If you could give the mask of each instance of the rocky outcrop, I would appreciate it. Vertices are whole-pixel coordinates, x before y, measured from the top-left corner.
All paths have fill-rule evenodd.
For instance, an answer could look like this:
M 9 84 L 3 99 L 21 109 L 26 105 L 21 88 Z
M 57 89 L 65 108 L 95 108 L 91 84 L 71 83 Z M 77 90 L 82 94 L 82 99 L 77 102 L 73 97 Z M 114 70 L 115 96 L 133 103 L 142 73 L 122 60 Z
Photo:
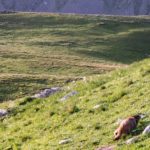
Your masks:
M 8 113 L 8 111 L 4 109 L 0 109 L 0 117 L 6 116 Z
M 150 125 L 149 125 L 144 129 L 143 134 L 150 134 Z
M 29 11 L 36 12 L 48 12 L 67 13 L 72 13 L 91 14 L 98 14 L 117 15 L 150 15 L 150 0 L 0 0 L 0 11 L 24 11 L 31 12 Z
M 135 137 L 128 139 L 125 143 L 128 145 L 132 144 L 138 141 L 139 137 L 140 136 L 135 136 Z
M 32 98 L 45 98 L 50 96 L 51 95 L 52 95 L 61 90 L 61 88 L 59 87 L 54 87 L 47 89 L 43 90 L 31 97 Z

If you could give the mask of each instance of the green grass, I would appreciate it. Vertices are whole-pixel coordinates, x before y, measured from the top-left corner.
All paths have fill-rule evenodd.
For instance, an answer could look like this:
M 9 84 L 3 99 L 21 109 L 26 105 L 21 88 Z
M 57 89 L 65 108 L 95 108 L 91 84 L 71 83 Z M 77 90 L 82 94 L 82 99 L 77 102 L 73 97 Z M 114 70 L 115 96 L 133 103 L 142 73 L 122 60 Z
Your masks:
M 66 150 L 73 149 L 91 150 L 103 145 L 107 145 L 116 144 L 118 149 L 143 149 L 147 150 L 150 149 L 149 136 L 141 136 L 138 142 L 130 146 L 123 144 L 125 140 L 133 136 L 140 134 L 146 125 L 150 124 L 150 119 L 149 115 L 145 118 L 141 120 L 138 126 L 138 132 L 134 133 L 121 139 L 120 141 L 116 142 L 113 141 L 113 133 L 116 127 L 115 123 L 118 118 L 122 118 L 139 113 L 150 113 L 149 109 L 150 103 L 150 91 L 149 93 L 150 85 L 150 58 L 139 63 L 136 63 L 126 69 L 119 70 L 103 75 L 88 77 L 86 81 L 79 81 L 75 83 L 71 83 L 68 85 L 63 87 L 63 91 L 48 98 L 44 99 L 38 99 L 32 100 L 28 98 L 23 98 L 17 101 L 13 102 L 13 107 L 10 108 L 10 115 L 4 119 L 1 120 L 0 133 L 1 138 L 0 141 L 0 149 L 14 149 L 15 146 L 18 149 L 26 149 L 39 150 L 43 149 L 47 150 L 50 149 L 55 150 L 62 149 Z M 69 92 L 74 90 L 78 92 L 78 94 L 70 98 L 65 102 L 60 102 L 60 99 Z M 73 142 L 63 145 L 58 145 L 59 141 L 66 138 L 71 138 Z M 101 106 L 97 109 L 93 109 L 93 107 L 98 104 Z M 3 107 L 8 108 L 8 104 L 3 102 Z M 70 89 L 67 88 L 69 85 Z
M 75 149 L 90 150 L 107 145 L 116 145 L 118 149 L 124 150 L 129 149 L 141 149 L 150 150 L 149 136 L 140 136 L 139 141 L 133 145 L 127 146 L 123 142 L 129 138 L 140 134 L 146 125 L 150 124 L 150 91 L 150 59 L 148 58 L 150 55 L 150 17 L 122 17 L 100 16 L 56 15 L 41 14 L 18 13 L 14 14 L 0 14 L 0 108 L 9 109 L 9 116 L 0 119 L 0 150 L 66 150 Z M 120 141 L 113 141 L 113 133 L 116 128 L 115 124 L 118 118 L 124 118 L 137 113 L 148 113 L 147 117 L 141 120 L 137 128 L 139 130 L 131 135 L 123 137 Z M 29 97 L 41 89 L 53 86 L 61 86 L 64 90 L 44 99 L 37 99 L 33 100 Z M 71 91 L 76 91 L 79 93 L 64 102 L 60 102 L 60 99 Z M 73 79 L 81 76 L 86 76 L 86 81 L 79 81 L 67 84 L 65 82 L 68 78 Z M 59 145 L 59 141 L 67 138 L 71 138 L 72 142 L 63 145 Z M 97 109 L 92 108 L 97 105 L 101 106 Z
M 40 87 L 49 86 L 62 84 L 57 81 L 51 84 L 50 80 L 53 80 L 53 75 L 56 79 L 58 77 L 65 80 L 64 77 L 68 77 L 87 76 L 95 74 L 99 74 L 116 69 L 148 57 L 150 54 L 150 37 L 149 39 L 150 34 L 149 17 L 117 17 L 95 16 L 61 15 L 18 13 L 15 14 L 0 14 L 0 73 L 3 77 L 2 81 L 0 79 L 0 90 L 5 91 L 0 96 L 1 101 L 13 99 L 27 94 L 28 88 L 28 83 L 32 88 L 30 93 L 37 90 L 36 85 L 34 87 L 35 82 L 40 82 L 42 76 L 45 76 L 50 79 L 38 87 Z M 26 84 L 23 90 L 21 90 L 22 84 Z M 4 77 L 5 77 L 8 82 L 3 82 Z M 16 85 L 18 86 L 14 87 L 13 82 L 15 80 Z M 20 74 L 15 77 L 14 74 Z M 9 74 L 10 80 L 7 80 Z M 36 79 L 31 77 L 35 75 Z M 11 75 L 13 79 L 13 81 L 11 79 Z M 23 81 L 27 78 L 25 82 Z M 20 87 L 20 90 L 17 88 Z

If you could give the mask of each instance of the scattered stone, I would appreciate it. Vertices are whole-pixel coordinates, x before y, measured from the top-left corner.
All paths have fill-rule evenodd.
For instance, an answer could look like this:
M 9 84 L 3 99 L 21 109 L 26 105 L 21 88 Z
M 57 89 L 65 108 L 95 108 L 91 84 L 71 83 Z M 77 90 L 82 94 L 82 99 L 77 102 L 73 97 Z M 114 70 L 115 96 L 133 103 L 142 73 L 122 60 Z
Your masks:
M 4 109 L 0 109 L 0 117 L 6 116 L 8 113 L 8 111 Z
M 60 141 L 59 140 L 59 144 L 67 144 L 73 141 L 71 140 L 73 139 L 65 139 Z
M 73 91 L 71 92 L 59 100 L 61 101 L 62 101 L 62 102 L 67 100 L 68 98 L 78 94 L 78 92 L 77 91 Z
M 97 150 L 115 150 L 115 145 L 111 145 L 113 146 L 107 146 L 96 149 Z
M 83 81 L 86 82 L 87 80 L 87 78 L 85 77 L 83 77 Z
M 132 138 L 131 138 L 126 141 L 126 144 L 129 145 L 134 143 L 138 141 L 139 137 L 137 136 Z
M 61 90 L 61 88 L 59 87 L 54 87 L 52 88 L 46 89 L 37 94 L 36 93 L 33 97 L 32 95 L 32 98 L 44 98 L 48 97 L 53 94 Z
M 115 125 L 120 125 L 120 123 L 124 120 L 120 118 L 119 117 L 115 123 Z
M 144 114 L 140 114 L 141 119 L 145 118 L 147 116 Z
M 100 106 L 101 105 L 96 105 L 92 108 L 94 109 L 98 109 Z
M 68 90 L 72 90 L 71 89 L 69 86 L 65 88 Z
M 150 134 L 150 125 L 148 125 L 144 130 L 142 134 Z

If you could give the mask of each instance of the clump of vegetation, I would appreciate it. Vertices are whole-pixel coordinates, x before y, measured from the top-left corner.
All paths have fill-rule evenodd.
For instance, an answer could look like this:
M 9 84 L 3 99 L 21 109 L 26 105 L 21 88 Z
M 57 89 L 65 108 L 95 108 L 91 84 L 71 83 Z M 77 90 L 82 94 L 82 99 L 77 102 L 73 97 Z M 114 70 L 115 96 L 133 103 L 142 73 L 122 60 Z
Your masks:
M 70 114 L 73 114 L 79 112 L 81 110 L 78 108 L 79 107 L 74 104 L 67 104 L 69 105 L 65 106 L 64 111 Z
M 122 89 L 119 88 L 115 89 L 114 93 L 112 95 L 108 96 L 107 100 L 108 98 L 108 101 L 113 102 L 115 102 L 120 99 L 127 94 L 126 93 L 123 89 Z
M 25 98 L 18 104 L 23 105 L 24 105 L 28 103 L 29 102 L 31 102 L 35 99 L 31 97 L 27 97 Z

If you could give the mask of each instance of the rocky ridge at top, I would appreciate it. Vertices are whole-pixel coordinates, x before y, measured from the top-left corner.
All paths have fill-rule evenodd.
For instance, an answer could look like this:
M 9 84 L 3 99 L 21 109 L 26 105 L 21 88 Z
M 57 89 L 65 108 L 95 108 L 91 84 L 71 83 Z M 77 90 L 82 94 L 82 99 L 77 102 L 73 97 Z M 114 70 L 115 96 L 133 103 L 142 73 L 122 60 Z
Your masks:
M 150 0 L 0 0 L 0 11 L 17 11 L 36 12 L 40 12 L 67 13 L 71 13 L 90 14 L 97 14 L 116 15 L 150 15 Z

